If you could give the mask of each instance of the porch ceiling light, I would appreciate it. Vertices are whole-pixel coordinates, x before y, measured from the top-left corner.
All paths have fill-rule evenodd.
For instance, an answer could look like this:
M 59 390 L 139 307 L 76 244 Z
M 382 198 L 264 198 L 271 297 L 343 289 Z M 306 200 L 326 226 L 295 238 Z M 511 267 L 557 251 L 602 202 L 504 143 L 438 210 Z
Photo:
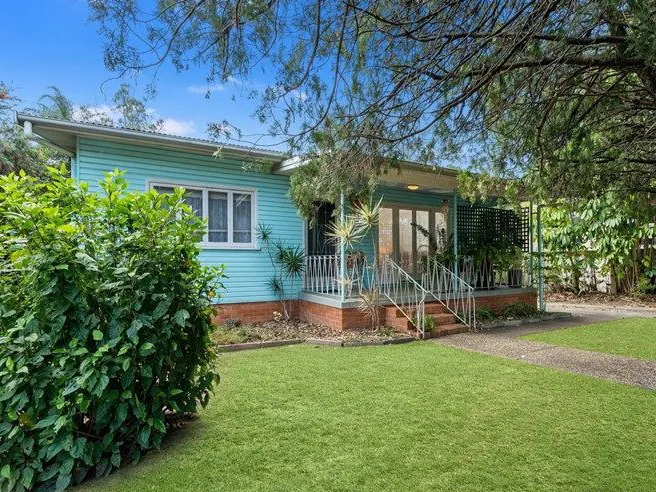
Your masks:
M 415 191 L 419 189 L 419 185 L 415 184 L 408 184 L 407 187 L 408 190 Z

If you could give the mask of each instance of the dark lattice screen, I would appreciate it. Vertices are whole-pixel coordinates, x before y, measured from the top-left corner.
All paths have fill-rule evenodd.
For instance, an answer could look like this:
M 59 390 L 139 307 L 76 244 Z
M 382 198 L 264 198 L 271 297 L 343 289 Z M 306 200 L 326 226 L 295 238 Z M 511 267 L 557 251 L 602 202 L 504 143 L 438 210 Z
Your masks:
M 522 248 L 525 252 L 530 252 L 531 243 L 531 238 L 530 223 L 531 217 L 529 208 L 523 208 L 520 210 L 521 224 L 520 235 L 522 240 L 521 244 Z
M 530 247 L 530 213 L 528 209 L 524 209 L 518 214 L 513 211 L 488 207 L 462 206 L 458 207 L 458 244 L 462 253 L 466 253 L 482 245 L 497 246 L 503 244 L 510 244 L 522 247 L 523 251 L 528 251 Z

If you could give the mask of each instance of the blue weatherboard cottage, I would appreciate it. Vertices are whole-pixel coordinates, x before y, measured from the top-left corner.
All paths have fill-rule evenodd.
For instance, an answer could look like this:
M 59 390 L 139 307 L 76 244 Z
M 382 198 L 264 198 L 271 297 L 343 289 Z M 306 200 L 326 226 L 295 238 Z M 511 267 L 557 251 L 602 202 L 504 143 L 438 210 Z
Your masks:
M 537 303 L 533 264 L 533 215 L 531 206 L 519 214 L 509 210 L 481 206 L 473 207 L 458 197 L 457 170 L 404 163 L 399 171 L 382 176 L 374 198 L 382 200 L 378 229 L 353 252 L 329 239 L 327 231 L 335 217 L 348 212 L 351 204 L 318 202 L 311 227 L 299 214 L 289 196 L 289 177 L 305 162 L 280 152 L 157 133 L 42 118 L 18 113 L 17 122 L 29 137 L 70 154 L 72 177 L 89 183 L 90 191 L 99 191 L 98 183 L 107 172 L 122 170 L 132 189 L 141 191 L 153 189 L 166 194 L 176 187 L 186 188 L 188 205 L 208 224 L 202 243 L 201 262 L 227 265 L 226 296 L 221 302 L 219 320 L 236 317 L 248 322 L 269 320 L 281 304 L 266 282 L 274 273 L 265 245 L 258 240 L 258 223 L 272 227 L 274 238 L 301 247 L 305 254 L 303 278 L 286 294 L 295 301 L 294 316 L 338 330 L 365 327 L 370 323 L 357 308 L 360 297 L 375 288 L 379 291 L 381 319 L 388 325 L 424 336 L 427 332 L 424 319 L 428 314 L 434 318 L 438 333 L 450 333 L 474 328 L 476 305 L 499 309 L 514 302 Z M 442 256 L 431 255 L 438 247 Z M 438 246 L 433 238 L 443 238 Z

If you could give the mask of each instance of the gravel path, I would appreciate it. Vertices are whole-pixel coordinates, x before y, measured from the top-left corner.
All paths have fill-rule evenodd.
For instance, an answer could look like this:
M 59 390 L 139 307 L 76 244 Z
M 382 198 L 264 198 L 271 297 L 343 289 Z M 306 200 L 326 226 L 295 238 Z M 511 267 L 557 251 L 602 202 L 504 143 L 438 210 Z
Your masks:
M 577 311 L 571 310 L 574 315 L 570 319 L 546 321 L 509 328 L 493 330 L 484 333 L 478 332 L 458 334 L 431 340 L 436 343 L 468 350 L 522 361 L 541 366 L 550 367 L 649 389 L 656 390 L 656 362 L 572 348 L 558 346 L 515 338 L 524 335 L 539 332 L 582 325 L 612 319 L 631 316 L 647 317 L 656 315 L 656 311 L 635 313 L 630 314 L 625 310 L 599 310 L 587 306 Z

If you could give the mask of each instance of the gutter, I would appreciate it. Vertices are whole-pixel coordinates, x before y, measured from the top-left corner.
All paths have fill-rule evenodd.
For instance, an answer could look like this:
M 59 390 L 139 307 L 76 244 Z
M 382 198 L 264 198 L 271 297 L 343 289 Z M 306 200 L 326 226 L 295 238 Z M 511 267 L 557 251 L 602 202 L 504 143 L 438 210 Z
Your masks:
M 44 138 L 37 135 L 33 133 L 32 122 L 25 119 L 22 126 L 25 137 L 29 140 L 57 151 L 62 153 L 69 157 L 73 157 L 75 153 L 70 151 L 55 144 Z M 15 113 L 15 121 L 18 126 L 20 125 L 18 118 L 18 113 Z
M 285 154 L 278 151 L 271 151 L 246 147 L 242 147 L 210 141 L 142 131 L 118 128 L 94 124 L 80 123 L 64 120 L 57 120 L 16 113 L 16 122 L 20 125 L 28 124 L 45 129 L 62 132 L 78 136 L 99 137 L 141 143 L 145 145 L 159 144 L 170 148 L 187 149 L 214 153 L 218 150 L 225 153 L 245 157 L 254 157 L 272 160 L 279 162 L 285 158 Z

